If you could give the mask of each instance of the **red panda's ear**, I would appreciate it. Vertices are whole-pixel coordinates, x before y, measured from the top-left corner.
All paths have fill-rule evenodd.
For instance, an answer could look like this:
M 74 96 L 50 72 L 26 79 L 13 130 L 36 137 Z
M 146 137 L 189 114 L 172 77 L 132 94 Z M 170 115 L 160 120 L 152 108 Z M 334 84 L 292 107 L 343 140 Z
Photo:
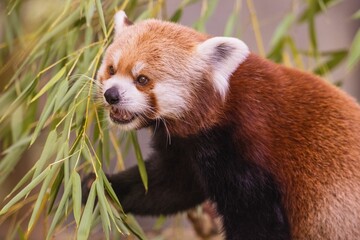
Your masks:
M 205 63 L 211 67 L 212 74 L 214 87 L 219 93 L 224 100 L 228 89 L 230 76 L 247 57 L 249 54 L 249 50 L 246 44 L 240 40 L 235 38 L 225 37 L 214 37 L 209 39 L 198 45 L 197 50 L 198 53 L 205 62 Z
M 132 25 L 133 23 L 128 19 L 126 14 L 125 12 L 121 10 L 116 13 L 114 17 L 115 27 L 115 38 L 118 37 L 122 30 L 128 26 Z

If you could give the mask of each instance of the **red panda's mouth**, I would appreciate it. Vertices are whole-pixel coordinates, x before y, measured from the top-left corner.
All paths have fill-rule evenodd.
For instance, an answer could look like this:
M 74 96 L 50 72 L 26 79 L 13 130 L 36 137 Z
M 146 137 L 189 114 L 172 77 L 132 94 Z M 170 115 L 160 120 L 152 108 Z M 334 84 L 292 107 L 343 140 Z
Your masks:
M 132 122 L 135 118 L 136 114 L 130 112 L 125 110 L 116 108 L 112 108 L 110 111 L 110 117 L 113 122 L 120 124 L 126 124 Z

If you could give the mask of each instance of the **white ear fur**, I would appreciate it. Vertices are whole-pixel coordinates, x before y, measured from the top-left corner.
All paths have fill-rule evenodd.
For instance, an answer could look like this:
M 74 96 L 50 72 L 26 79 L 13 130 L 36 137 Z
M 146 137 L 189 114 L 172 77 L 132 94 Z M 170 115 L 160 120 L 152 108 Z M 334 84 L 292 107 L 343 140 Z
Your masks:
M 214 88 L 219 92 L 224 101 L 229 87 L 229 80 L 231 75 L 246 58 L 249 54 L 249 50 L 246 44 L 240 40 L 236 38 L 226 37 L 214 37 L 209 39 L 198 45 L 197 50 L 198 54 L 205 60 L 206 64 L 210 64 L 212 71 Z
M 123 29 L 132 24 L 127 17 L 126 13 L 123 11 L 121 10 L 117 12 L 114 17 L 115 27 L 115 37 L 117 37 Z

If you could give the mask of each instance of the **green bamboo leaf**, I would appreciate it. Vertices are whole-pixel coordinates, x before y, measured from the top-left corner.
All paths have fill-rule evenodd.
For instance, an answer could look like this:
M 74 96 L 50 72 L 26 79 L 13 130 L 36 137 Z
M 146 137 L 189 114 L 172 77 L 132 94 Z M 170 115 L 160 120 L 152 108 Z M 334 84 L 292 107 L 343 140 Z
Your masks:
M 308 22 L 308 28 L 312 50 L 313 56 L 316 57 L 318 56 L 318 48 L 316 31 L 315 24 L 315 16 L 317 12 L 317 9 L 320 8 L 320 7 L 317 2 L 313 1 L 310 1 L 309 5 L 309 9 Z
M 278 63 L 280 63 L 282 59 L 282 53 L 285 46 L 285 38 L 282 38 L 270 51 L 267 56 L 267 58 L 272 60 Z
M 84 83 L 80 78 L 79 80 L 75 81 L 68 91 L 67 92 L 60 103 L 59 102 L 59 106 L 61 106 L 66 107 L 68 102 L 72 102 L 73 104 L 74 98 L 74 97 L 80 90 Z
M 34 131 L 32 135 L 32 141 L 31 139 L 30 145 L 32 145 L 35 141 L 39 135 L 46 121 L 51 114 L 52 111 L 55 103 L 56 98 L 52 98 L 54 99 L 47 101 L 39 120 Z
M 50 132 L 45 143 L 42 153 L 39 159 L 36 163 L 36 167 L 35 172 L 33 178 L 35 178 L 42 170 L 42 169 L 46 163 L 46 162 L 50 157 L 53 153 L 54 151 L 57 147 L 56 143 L 57 139 L 57 134 L 56 130 L 54 130 Z
M 141 178 L 146 192 L 148 191 L 148 178 L 146 170 L 144 161 L 142 155 L 140 147 L 138 141 L 137 137 L 136 132 L 132 131 L 130 133 L 131 140 L 133 144 L 137 161 L 138 166 Z
M 64 168 L 63 164 L 60 164 L 61 168 L 60 171 L 56 177 L 56 178 L 53 184 L 52 185 L 50 192 L 49 203 L 49 207 L 47 213 L 50 214 L 54 205 L 57 195 L 60 189 L 60 187 L 64 177 Z
M 65 66 L 55 74 L 41 90 L 34 96 L 30 102 L 30 103 L 35 101 L 36 100 L 46 92 L 57 83 L 66 72 L 66 66 Z
M 20 139 L 19 139 L 12 145 L 8 148 L 3 151 L 2 153 L 3 155 L 8 154 L 13 151 L 15 151 L 15 149 L 25 145 L 28 145 L 29 144 L 31 140 L 31 136 L 22 136 L 24 137 L 20 137 Z
M 20 146 L 15 150 L 10 152 L 1 160 L 0 165 L 0 184 L 4 182 L 3 181 L 7 179 L 7 177 L 14 169 L 20 159 L 21 156 L 26 149 L 26 146 Z
M 32 52 L 32 53 L 38 51 L 39 48 L 44 44 L 54 37 L 58 34 L 67 29 L 67 28 L 71 28 L 71 24 L 72 25 L 79 19 L 80 13 L 80 8 L 76 8 L 72 13 L 68 15 L 61 21 L 55 26 L 51 29 L 47 30 L 39 42 L 35 47 Z
M 341 0 L 320 0 L 322 1 L 316 0 L 310 0 L 307 8 L 301 13 L 299 18 L 298 21 L 299 22 L 301 23 L 307 21 L 311 15 L 314 16 L 322 12 L 328 8 L 332 7 L 336 5 L 341 2 L 343 1 Z
M 330 72 L 340 65 L 347 56 L 347 51 L 345 50 L 341 50 L 343 51 L 337 51 L 333 52 L 329 58 L 326 62 L 321 64 L 321 65 L 316 67 L 313 71 L 316 74 L 322 76 Z
M 97 194 L 99 202 L 99 207 L 102 221 L 103 225 L 103 231 L 104 231 L 106 236 L 109 237 L 109 231 L 111 231 L 111 225 L 109 215 L 107 209 L 106 203 L 107 201 L 104 192 L 104 185 L 103 187 L 100 181 L 97 181 L 96 186 Z
M 16 90 L 15 88 L 11 88 L 4 92 L 1 92 L 0 95 L 0 106 L 9 106 L 16 98 Z M 1 108 L 0 111 L 1 116 L 3 113 L 4 108 Z
M 92 216 L 96 194 L 96 188 L 97 182 L 97 178 L 93 183 L 90 189 L 90 192 L 86 203 L 77 233 L 77 239 L 80 240 L 87 240 L 90 233 L 90 229 L 92 224 Z
M 230 15 L 226 24 L 224 32 L 224 36 L 232 36 L 233 31 L 235 23 L 236 22 L 238 18 L 237 17 L 237 13 L 235 12 Z
M 55 176 L 55 175 L 59 168 L 59 165 L 54 165 L 51 169 L 49 173 L 46 177 L 43 183 L 40 191 L 37 196 L 37 200 L 35 203 L 32 214 L 29 221 L 28 226 L 28 231 L 33 228 L 33 225 L 40 214 L 39 210 L 42 203 L 45 200 L 44 197 L 48 189 L 50 182 Z
M 177 9 L 173 15 L 171 16 L 170 21 L 173 22 L 178 22 L 181 18 L 183 13 L 183 9 L 182 8 L 178 8 L 180 9 Z
M 108 215 L 108 214 L 101 206 L 100 204 L 100 214 L 101 222 L 104 234 L 105 234 L 105 239 L 108 240 L 110 239 L 110 232 L 109 228 L 111 224 L 109 223 L 111 222 L 107 223 Z
M 19 5 L 20 1 L 21 0 L 13 0 L 15 1 L 10 1 L 10 3 L 7 7 L 7 13 L 8 15 L 12 14 L 13 10 Z
M 20 137 L 22 133 L 23 129 L 23 123 L 24 115 L 23 106 L 21 105 L 19 105 L 12 115 L 10 123 L 11 123 L 11 128 L 12 138 L 13 142 L 17 142 Z
M 150 9 L 148 9 L 144 11 L 137 17 L 139 18 L 136 18 L 136 22 L 139 21 L 149 18 L 150 14 Z
M 10 208 L 22 198 L 25 196 L 43 180 L 47 175 L 50 170 L 51 169 L 47 168 L 45 170 L 34 179 L 24 188 L 14 197 L 1 209 L 0 214 L 1 215 L 5 214 Z
M 347 69 L 350 70 L 359 62 L 360 58 L 360 29 L 359 29 L 356 34 L 353 41 L 349 51 L 349 55 L 347 63 Z
M 61 82 L 57 91 L 56 98 L 54 105 L 54 112 L 58 111 L 62 106 L 63 108 L 63 106 L 59 104 L 61 103 L 68 90 L 69 86 L 68 87 L 68 82 L 69 81 L 65 80 Z
M 35 170 L 34 166 L 32 169 L 31 167 L 31 171 L 30 169 L 26 174 L 17 184 L 12 190 L 5 198 L 6 199 L 7 199 L 11 196 L 12 196 L 14 192 L 15 192 L 22 186 L 32 177 L 33 173 Z
M 153 227 L 154 230 L 156 231 L 161 230 L 161 229 L 164 225 L 166 221 L 167 218 L 163 215 L 160 215 L 157 219 Z
M 0 119 L 0 123 L 9 115 L 7 114 L 13 113 L 13 112 L 33 91 L 38 81 L 37 79 L 34 80 L 30 82 L 30 83 L 12 103 L 7 108 Z
M 125 235 L 130 235 L 130 231 L 129 230 L 124 223 L 120 217 L 116 217 L 115 219 L 115 223 L 118 227 L 119 228 L 121 233 Z M 116 210 L 114 210 L 114 213 L 116 213 Z
M 275 31 L 271 40 L 270 45 L 272 47 L 276 46 L 279 42 L 287 33 L 290 27 L 291 27 L 295 20 L 295 15 L 292 13 L 288 14 L 287 14 L 277 27 Z
M 304 64 L 303 64 L 301 56 L 297 47 L 296 46 L 295 41 L 289 36 L 285 38 L 286 42 L 288 45 L 294 58 L 296 67 L 303 69 L 304 68 Z
M 218 3 L 218 0 L 207 0 L 203 5 L 203 13 L 199 20 L 194 23 L 193 27 L 197 30 L 203 32 L 205 32 L 205 27 L 206 23 L 208 20 L 213 14 L 215 10 Z
M 108 211 L 112 213 L 113 213 L 114 218 L 113 220 L 118 231 L 118 232 L 123 234 L 128 235 L 130 234 L 129 230 L 125 225 L 119 213 L 118 209 L 117 209 L 112 205 L 108 204 Z M 126 215 L 123 212 L 122 211 L 122 216 Z
M 101 0 L 95 0 L 96 5 L 99 15 L 101 26 L 105 37 L 106 35 L 107 37 L 107 31 L 105 21 L 104 15 L 101 3 Z
M 360 19 L 360 9 L 351 17 L 354 19 Z
M 95 10 L 95 5 L 94 1 L 88 1 L 85 3 L 86 5 L 85 9 L 86 13 L 86 22 L 88 27 L 92 26 L 91 25 L 91 21 L 93 17 Z
M 145 234 L 138 223 L 137 222 L 135 218 L 131 215 L 127 215 L 127 216 L 123 218 L 125 224 L 130 231 L 137 237 L 142 240 L 147 240 L 147 238 Z
M 64 192 L 62 196 L 59 204 L 57 208 L 50 227 L 48 231 L 48 233 L 46 239 L 50 239 L 55 229 L 55 228 L 61 217 L 64 213 L 65 212 L 64 209 L 67 201 L 68 201 L 72 188 L 72 181 L 70 180 L 68 184 L 65 187 Z
M 100 175 L 102 180 L 103 180 L 104 185 L 107 192 L 111 198 L 117 205 L 121 210 L 122 213 L 123 211 L 122 207 L 118 199 L 116 194 L 113 189 L 110 183 L 105 175 L 103 171 L 99 171 L 99 175 Z
M 79 226 L 81 215 L 82 190 L 81 187 L 81 179 L 79 174 L 74 170 L 71 177 L 72 179 L 72 190 L 73 208 L 73 212 L 74 216 L 77 226 Z

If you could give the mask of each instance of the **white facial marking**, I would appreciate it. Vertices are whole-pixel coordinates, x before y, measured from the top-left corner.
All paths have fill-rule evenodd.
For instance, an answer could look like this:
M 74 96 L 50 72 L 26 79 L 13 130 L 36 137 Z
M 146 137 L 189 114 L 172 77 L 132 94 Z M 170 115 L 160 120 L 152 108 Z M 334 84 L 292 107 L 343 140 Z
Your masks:
M 132 75 L 134 76 L 138 76 L 143 68 L 147 65 L 146 64 L 140 61 L 136 63 L 135 63 L 134 67 L 132 69 Z
M 120 61 L 121 55 L 121 51 L 119 50 L 115 51 L 114 50 L 111 54 L 112 59 L 114 64 L 114 68 Z
M 182 115 L 184 111 L 188 109 L 188 104 L 186 100 L 190 98 L 190 94 L 188 88 L 183 84 L 179 83 L 179 81 L 173 80 L 167 80 L 156 84 L 153 90 L 156 96 L 160 115 L 165 116 L 171 118 L 177 118 Z
M 119 93 L 121 99 L 119 103 L 119 107 L 134 113 L 140 113 L 145 112 L 148 108 L 146 95 L 138 90 L 133 82 L 131 78 L 123 76 L 115 76 L 105 81 L 104 80 L 104 85 L 103 89 L 104 93 L 112 87 L 116 87 L 118 89 Z
M 232 74 L 242 62 L 246 59 L 250 52 L 246 44 L 240 40 L 235 38 L 225 37 L 214 37 L 207 40 L 202 43 L 197 47 L 197 51 L 200 56 L 212 66 L 213 74 L 213 81 L 214 87 L 220 94 L 224 101 L 229 87 L 229 79 Z

